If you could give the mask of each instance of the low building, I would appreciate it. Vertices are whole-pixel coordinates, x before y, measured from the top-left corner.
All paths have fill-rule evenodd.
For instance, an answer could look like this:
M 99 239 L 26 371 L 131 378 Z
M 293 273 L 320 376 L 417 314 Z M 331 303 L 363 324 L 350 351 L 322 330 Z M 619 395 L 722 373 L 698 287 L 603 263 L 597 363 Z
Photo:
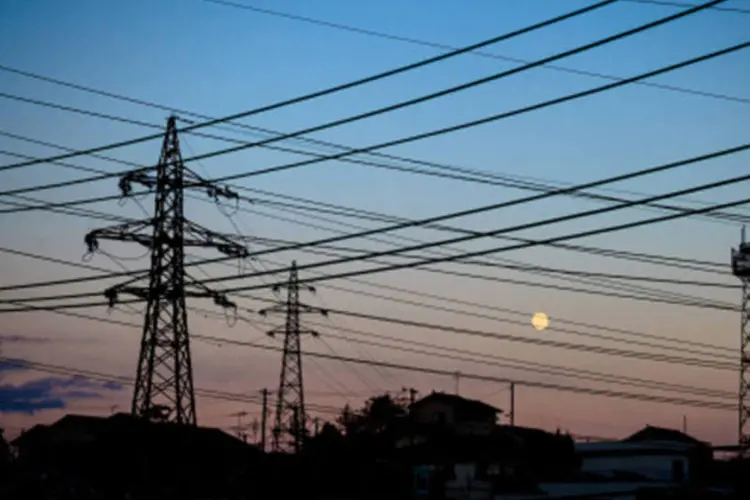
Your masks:
M 17 448 L 19 463 L 28 474 L 31 482 L 42 479 L 51 484 L 76 484 L 115 495 L 126 491 L 131 492 L 163 487 L 171 490 L 175 489 L 174 477 L 181 477 L 178 487 L 194 492 L 207 491 L 217 484 L 234 486 L 241 481 L 250 465 L 261 455 L 258 449 L 218 429 L 169 423 L 156 423 L 124 414 L 117 414 L 109 417 L 95 417 L 69 414 L 51 425 L 38 425 L 23 433 L 11 443 Z
M 410 417 L 413 424 L 418 427 L 427 427 L 431 426 L 447 428 L 462 434 L 488 434 L 494 429 L 503 411 L 481 401 L 464 398 L 457 395 L 440 392 L 434 392 L 411 404 L 410 409 Z
M 646 426 L 644 429 L 620 441 L 589 443 L 577 443 L 576 449 L 581 461 L 581 471 L 603 475 L 635 474 L 648 480 L 678 484 L 700 481 L 712 461 L 713 453 L 710 445 L 679 431 L 650 426 Z
M 503 495 L 529 495 L 543 492 L 538 486 L 544 482 L 561 481 L 573 477 L 577 468 L 574 444 L 570 437 L 537 429 L 497 425 L 490 433 L 478 435 L 444 432 L 408 448 L 414 466 L 414 491 L 419 496 L 426 496 L 436 489 L 443 489 L 446 499 L 464 499 L 499 498 Z

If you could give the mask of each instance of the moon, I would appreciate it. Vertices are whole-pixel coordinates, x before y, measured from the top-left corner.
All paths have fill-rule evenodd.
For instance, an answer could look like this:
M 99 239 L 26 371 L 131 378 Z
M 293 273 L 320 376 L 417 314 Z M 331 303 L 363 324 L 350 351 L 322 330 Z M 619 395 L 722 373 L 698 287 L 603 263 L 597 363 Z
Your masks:
M 544 313 L 538 312 L 533 315 L 531 321 L 532 326 L 538 331 L 545 330 L 549 325 L 549 317 Z

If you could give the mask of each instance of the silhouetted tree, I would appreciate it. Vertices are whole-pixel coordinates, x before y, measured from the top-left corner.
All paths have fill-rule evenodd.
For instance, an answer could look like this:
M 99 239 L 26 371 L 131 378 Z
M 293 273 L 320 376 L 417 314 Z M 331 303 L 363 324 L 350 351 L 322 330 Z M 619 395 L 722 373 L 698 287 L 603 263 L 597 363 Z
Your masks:
M 347 404 L 338 418 L 337 422 L 346 435 L 351 436 L 358 434 L 380 435 L 394 428 L 407 414 L 406 406 L 403 401 L 393 398 L 389 393 L 369 398 L 362 408 L 355 411 Z
M 336 422 L 345 435 L 350 436 L 360 431 L 362 424 L 362 415 L 358 412 L 354 411 L 348 403 L 347 403 L 342 410 L 341 414 L 337 417 Z
M 4 429 L 0 427 L 0 479 L 4 479 L 6 476 L 10 467 L 11 463 L 12 456 L 10 446 L 6 440 L 4 434 Z
M 393 398 L 388 394 L 384 394 L 369 399 L 362 414 L 364 422 L 363 423 L 366 431 L 377 434 L 382 433 L 394 428 L 407 414 L 406 408 L 400 401 Z

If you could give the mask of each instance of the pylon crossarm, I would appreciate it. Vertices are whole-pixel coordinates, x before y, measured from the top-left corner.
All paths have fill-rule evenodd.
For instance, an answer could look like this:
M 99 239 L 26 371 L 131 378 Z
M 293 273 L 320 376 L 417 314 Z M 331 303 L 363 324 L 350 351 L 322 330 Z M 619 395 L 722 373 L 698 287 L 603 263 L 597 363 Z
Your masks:
M 197 174 L 192 174 L 199 178 L 191 182 L 185 182 L 184 187 L 186 189 L 196 189 L 200 188 L 205 189 L 208 196 L 216 201 L 220 198 L 232 200 L 239 200 L 239 195 L 228 186 L 218 186 L 197 176 Z
M 299 313 L 317 313 L 326 316 L 328 315 L 328 310 L 323 308 L 315 307 L 300 303 L 299 304 Z
M 225 293 L 218 291 L 212 290 L 202 283 L 196 280 L 186 272 L 184 274 L 184 278 L 187 284 L 182 292 L 185 297 L 200 298 L 212 298 L 215 304 L 225 309 L 230 309 L 236 311 L 237 307 L 236 304 L 228 299 Z
M 112 286 L 104 291 L 104 296 L 108 299 L 110 308 L 112 308 L 118 301 L 120 294 L 128 294 L 145 300 L 149 300 L 149 288 L 145 287 L 136 287 L 130 285 L 133 283 L 148 277 L 148 274 L 138 276 L 124 283 Z
M 142 235 L 132 234 L 153 226 L 153 218 L 134 221 L 91 231 L 85 235 L 84 242 L 89 253 L 94 253 L 99 247 L 99 240 L 103 239 L 121 241 L 135 241 L 150 247 L 151 243 L 150 237 L 142 242 L 138 239 L 134 239 L 134 236 L 139 237 Z
M 287 332 L 286 331 L 284 327 L 277 327 L 272 329 L 267 332 L 267 336 L 274 337 L 278 334 L 279 335 L 283 335 Z
M 282 305 L 276 304 L 276 305 L 266 308 L 262 309 L 258 311 L 258 314 L 262 316 L 267 316 L 268 314 L 277 313 L 285 313 L 286 311 L 286 307 Z
M 201 247 L 212 247 L 227 255 L 241 258 L 245 258 L 249 253 L 245 245 L 241 243 L 241 238 L 233 238 L 213 231 L 205 228 L 191 221 L 186 220 L 184 223 L 185 234 L 184 239 L 184 246 Z
M 299 332 L 302 335 L 306 334 L 310 335 L 314 337 L 319 337 L 319 333 L 315 330 L 309 329 L 300 329 Z
M 141 169 L 130 171 L 120 177 L 119 186 L 121 192 L 121 196 L 124 197 L 130 196 L 132 192 L 132 184 L 135 183 L 141 184 L 151 190 L 158 184 L 156 178 L 149 176 L 146 172 L 153 170 L 157 167 L 150 167 L 146 169 Z
M 235 244 L 227 244 L 208 242 L 203 240 L 193 239 L 184 239 L 184 247 L 203 248 L 214 248 L 228 257 L 241 259 L 246 257 L 249 253 L 245 247 Z

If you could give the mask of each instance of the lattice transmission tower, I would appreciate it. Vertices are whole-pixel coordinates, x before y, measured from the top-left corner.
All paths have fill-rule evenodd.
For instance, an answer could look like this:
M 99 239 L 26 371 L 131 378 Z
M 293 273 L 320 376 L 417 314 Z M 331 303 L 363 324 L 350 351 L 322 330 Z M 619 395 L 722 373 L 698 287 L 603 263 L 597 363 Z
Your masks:
M 135 169 L 121 176 L 119 186 L 123 197 L 131 196 L 133 183 L 141 184 L 154 193 L 154 217 L 95 230 L 86 234 L 85 241 L 90 254 L 98 250 L 100 240 L 112 240 L 138 243 L 150 250 L 150 270 L 123 283 L 106 289 L 104 294 L 112 308 L 118 301 L 119 295 L 126 294 L 134 296 L 146 302 L 145 314 L 131 410 L 134 415 L 152 420 L 169 421 L 192 425 L 197 425 L 186 303 L 186 297 L 211 298 L 219 306 L 232 309 L 236 306 L 222 293 L 211 290 L 185 271 L 185 247 L 215 248 L 229 258 L 245 258 L 248 252 L 246 247 L 231 238 L 212 231 L 186 219 L 184 215 L 184 189 L 205 189 L 216 202 L 220 198 L 237 199 L 237 195 L 227 187 L 217 187 L 186 168 L 181 155 L 175 116 L 168 117 L 158 165 L 154 168 Z
M 275 423 L 272 432 L 272 444 L 274 451 L 283 451 L 286 447 L 288 437 L 294 453 L 300 453 L 306 432 L 307 415 L 305 410 L 301 344 L 301 336 L 307 334 L 317 337 L 317 331 L 301 327 L 300 316 L 306 313 L 328 314 L 327 310 L 302 304 L 299 299 L 300 286 L 296 261 L 293 260 L 287 284 L 273 286 L 274 293 L 286 287 L 287 299 L 259 312 L 263 317 L 270 313 L 285 313 L 286 321 L 284 325 L 268 331 L 269 336 L 284 335 L 284 343 L 280 379 L 276 403 Z M 315 293 L 315 287 L 305 286 L 308 291 Z
M 750 279 L 750 244 L 745 241 L 745 230 L 743 226 L 740 245 L 737 249 L 732 249 L 731 258 L 733 273 L 742 281 L 742 292 L 740 334 L 740 372 L 738 409 L 739 413 L 738 424 L 738 443 L 740 447 L 747 447 L 750 443 L 750 402 L 748 398 L 750 390 Z

